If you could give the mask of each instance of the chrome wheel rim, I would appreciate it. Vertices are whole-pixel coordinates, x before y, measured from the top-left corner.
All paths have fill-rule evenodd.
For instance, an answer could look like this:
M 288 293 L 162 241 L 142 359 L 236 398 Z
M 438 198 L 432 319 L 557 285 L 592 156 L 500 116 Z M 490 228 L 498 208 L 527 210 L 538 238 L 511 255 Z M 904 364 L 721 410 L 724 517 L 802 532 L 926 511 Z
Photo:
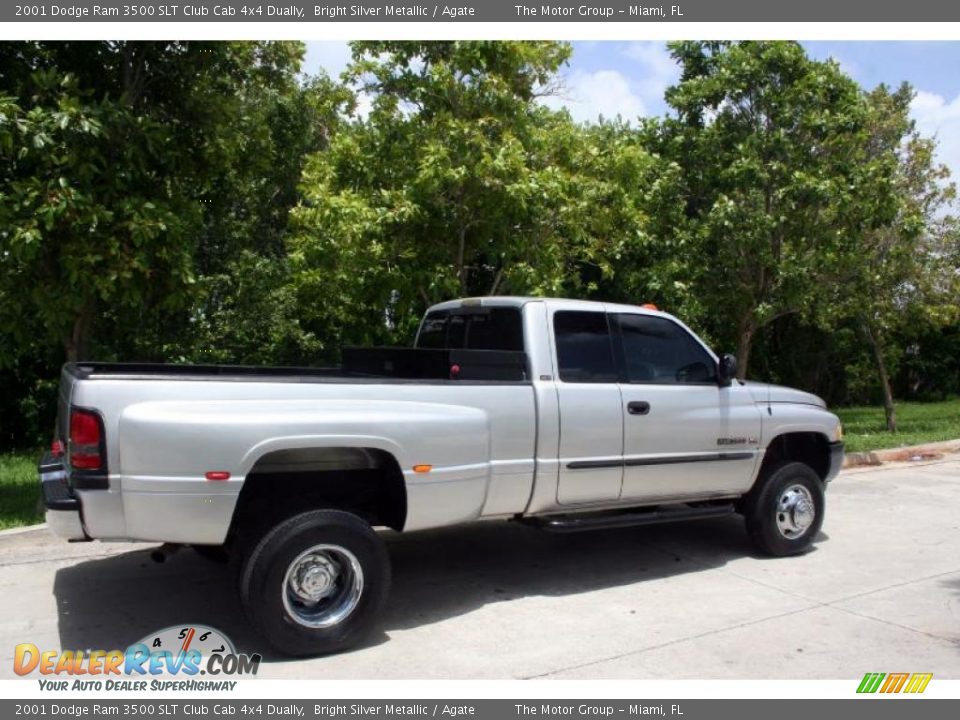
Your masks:
M 320 544 L 305 550 L 291 562 L 285 574 L 281 592 L 284 607 L 291 619 L 301 625 L 311 628 L 326 628 L 340 623 L 356 609 L 363 590 L 364 580 L 361 565 L 354 554 L 341 546 L 329 544 Z
M 776 511 L 776 522 L 778 530 L 783 537 L 791 540 L 796 539 L 804 535 L 814 523 L 816 516 L 816 511 L 812 495 L 807 488 L 799 484 L 795 484 L 787 487 L 779 496 Z

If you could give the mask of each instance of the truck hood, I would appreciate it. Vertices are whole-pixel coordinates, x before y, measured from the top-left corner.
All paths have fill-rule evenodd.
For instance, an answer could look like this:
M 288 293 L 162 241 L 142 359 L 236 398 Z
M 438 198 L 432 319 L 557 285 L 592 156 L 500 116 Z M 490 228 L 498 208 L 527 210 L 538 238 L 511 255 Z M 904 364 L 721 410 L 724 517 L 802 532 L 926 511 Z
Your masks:
M 792 403 L 812 405 L 826 409 L 825 401 L 813 394 L 787 387 L 766 383 L 751 381 L 746 381 L 745 384 L 755 401 L 759 403 L 771 402 L 780 403 Z

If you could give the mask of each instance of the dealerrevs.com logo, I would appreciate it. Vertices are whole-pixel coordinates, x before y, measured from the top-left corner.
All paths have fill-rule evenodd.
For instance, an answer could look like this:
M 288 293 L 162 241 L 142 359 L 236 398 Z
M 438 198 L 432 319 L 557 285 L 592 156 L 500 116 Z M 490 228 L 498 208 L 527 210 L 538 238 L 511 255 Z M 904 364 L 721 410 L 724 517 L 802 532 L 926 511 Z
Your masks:
M 40 690 L 93 690 L 124 691 L 171 690 L 188 691 L 233 690 L 237 681 L 224 678 L 257 674 L 262 655 L 237 653 L 233 644 L 226 635 L 212 627 L 194 624 L 169 627 L 150 635 L 122 650 L 42 650 L 32 643 L 17 644 L 14 656 L 14 672 L 21 677 L 39 673 Z
M 895 694 L 899 693 L 914 694 L 923 693 L 933 676 L 932 673 L 866 673 L 857 689 L 857 693 L 866 694 L 880 693 L 885 694 Z

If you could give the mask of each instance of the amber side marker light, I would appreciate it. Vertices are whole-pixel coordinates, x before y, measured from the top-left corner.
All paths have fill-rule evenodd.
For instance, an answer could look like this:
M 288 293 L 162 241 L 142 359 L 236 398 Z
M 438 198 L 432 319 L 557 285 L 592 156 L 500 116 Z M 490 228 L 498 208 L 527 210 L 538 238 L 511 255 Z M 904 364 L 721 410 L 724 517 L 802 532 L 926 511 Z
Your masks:
M 432 465 L 428 464 L 418 464 L 413 466 L 413 471 L 417 473 L 426 473 L 432 471 Z

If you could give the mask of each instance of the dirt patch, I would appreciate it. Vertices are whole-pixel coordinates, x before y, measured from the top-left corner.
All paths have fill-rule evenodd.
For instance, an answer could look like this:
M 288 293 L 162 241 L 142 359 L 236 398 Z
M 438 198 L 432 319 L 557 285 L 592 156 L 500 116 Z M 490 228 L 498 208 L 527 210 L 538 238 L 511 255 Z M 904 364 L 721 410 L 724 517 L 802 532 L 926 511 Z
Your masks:
M 901 451 L 888 454 L 884 453 L 884 460 L 890 462 L 914 462 L 921 461 L 938 460 L 943 458 L 943 453 L 928 449 L 922 448 L 908 448 Z

